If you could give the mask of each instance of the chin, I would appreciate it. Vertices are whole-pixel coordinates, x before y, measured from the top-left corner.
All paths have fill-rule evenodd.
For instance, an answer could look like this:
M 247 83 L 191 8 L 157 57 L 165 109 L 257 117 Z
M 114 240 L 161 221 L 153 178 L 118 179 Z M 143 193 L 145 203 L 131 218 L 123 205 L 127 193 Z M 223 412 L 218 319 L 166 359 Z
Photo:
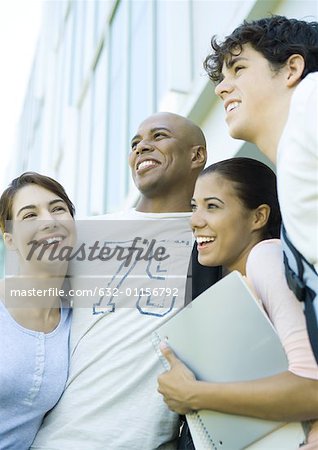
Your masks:
M 200 252 L 198 256 L 198 261 L 202 266 L 213 267 L 219 265 L 216 263 L 211 258 L 210 259 L 208 255 L 200 255 Z
M 241 126 L 233 126 L 235 125 L 231 126 L 233 127 L 229 126 L 229 135 L 234 139 L 238 139 L 243 140 L 249 142 L 251 142 L 250 135 L 250 133 L 248 133 L 247 127 Z
M 161 184 L 160 179 L 153 179 L 149 180 L 139 181 L 136 185 L 137 189 L 139 190 L 142 195 L 151 196 L 157 192 L 159 187 L 159 191 L 160 190 Z
M 233 127 L 234 128 L 229 128 L 229 135 L 234 139 L 241 139 L 245 140 L 242 136 L 242 132 L 241 132 L 239 128 L 239 130 Z

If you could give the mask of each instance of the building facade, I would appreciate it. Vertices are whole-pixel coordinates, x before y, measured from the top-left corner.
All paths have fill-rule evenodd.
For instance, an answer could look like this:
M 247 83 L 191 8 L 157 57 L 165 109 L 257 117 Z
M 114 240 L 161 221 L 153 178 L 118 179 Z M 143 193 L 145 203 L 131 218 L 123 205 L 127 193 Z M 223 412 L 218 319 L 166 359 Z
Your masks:
M 76 206 L 78 217 L 110 212 L 135 203 L 137 194 L 132 182 L 127 162 L 131 139 L 141 121 L 155 111 L 170 111 L 189 117 L 202 127 L 207 137 L 210 162 L 237 155 L 251 155 L 256 149 L 249 144 L 229 138 L 222 107 L 203 68 L 202 63 L 209 51 L 210 38 L 214 34 L 224 36 L 245 19 L 254 19 L 273 13 L 310 20 L 318 20 L 318 0 L 56 0 L 44 1 L 43 25 L 21 117 L 15 156 L 8 173 L 10 178 L 26 170 L 33 170 L 55 177 L 63 184 Z

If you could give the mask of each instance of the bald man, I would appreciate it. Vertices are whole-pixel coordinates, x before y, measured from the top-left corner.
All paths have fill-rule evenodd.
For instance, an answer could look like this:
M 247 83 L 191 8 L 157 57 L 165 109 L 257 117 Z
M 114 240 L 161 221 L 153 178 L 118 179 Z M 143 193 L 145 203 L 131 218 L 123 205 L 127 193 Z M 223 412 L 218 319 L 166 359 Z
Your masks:
M 99 304 L 98 314 L 94 308 L 74 308 L 69 379 L 65 391 L 58 404 L 46 418 L 33 445 L 32 449 L 69 450 L 132 450 L 175 449 L 179 428 L 179 417 L 168 410 L 157 391 L 157 377 L 164 368 L 151 342 L 151 333 L 184 305 L 184 296 L 175 299 L 178 303 L 178 309 L 172 298 L 160 299 L 154 297 L 154 289 L 146 298 L 136 299 L 127 308 L 123 305 L 128 295 L 133 283 L 141 290 L 145 285 L 145 278 L 131 278 L 129 284 L 125 284 L 128 271 L 121 266 L 116 273 L 120 280 L 117 284 L 122 294 L 112 300 L 112 310 L 107 312 L 105 302 Z M 196 179 L 206 162 L 206 143 L 201 129 L 188 119 L 172 113 L 156 113 L 142 122 L 132 140 L 129 161 L 133 179 L 141 195 L 135 209 L 123 212 L 114 218 L 125 219 L 125 230 L 120 232 L 121 222 L 117 222 L 115 234 L 119 240 L 125 234 L 137 225 L 140 235 L 150 240 L 154 237 L 158 242 L 172 244 L 168 253 L 176 249 L 176 256 L 182 255 L 177 264 L 169 262 L 169 258 L 147 266 L 145 272 L 148 282 L 163 281 L 165 287 L 175 270 L 184 277 L 177 277 L 173 282 L 180 282 L 184 293 L 187 269 L 192 248 L 191 233 L 189 228 L 190 204 Z M 113 232 L 105 232 L 109 241 Z
M 201 129 L 190 120 L 178 115 L 170 113 L 158 113 L 151 116 L 141 123 L 136 135 L 131 139 L 131 152 L 129 156 L 129 163 L 134 181 L 141 194 L 136 210 L 146 212 L 189 212 L 189 202 L 192 198 L 195 182 L 206 161 L 206 144 L 204 135 Z

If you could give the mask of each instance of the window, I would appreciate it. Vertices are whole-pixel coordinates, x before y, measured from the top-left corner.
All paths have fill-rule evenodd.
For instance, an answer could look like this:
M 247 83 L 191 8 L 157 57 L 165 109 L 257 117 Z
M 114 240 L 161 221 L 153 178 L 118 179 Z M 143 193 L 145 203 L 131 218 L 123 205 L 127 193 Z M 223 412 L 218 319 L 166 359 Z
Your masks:
M 109 68 L 108 91 L 107 130 L 107 149 L 106 172 L 106 207 L 107 211 L 116 210 L 125 197 L 125 179 L 127 172 L 126 147 L 127 143 L 126 138 L 127 106 L 127 62 L 128 54 L 127 50 L 128 34 L 128 11 L 129 3 L 125 1 L 121 1 L 118 6 L 110 26 L 109 51 L 109 58 L 110 64 Z
M 105 168 L 106 154 L 106 128 L 107 122 L 106 118 L 107 82 L 107 50 L 103 47 L 96 65 L 93 77 L 94 89 L 94 110 L 92 124 L 92 139 L 90 156 L 91 160 L 91 179 L 92 179 L 89 203 L 89 209 L 88 213 L 94 215 L 104 213 L 106 186 Z

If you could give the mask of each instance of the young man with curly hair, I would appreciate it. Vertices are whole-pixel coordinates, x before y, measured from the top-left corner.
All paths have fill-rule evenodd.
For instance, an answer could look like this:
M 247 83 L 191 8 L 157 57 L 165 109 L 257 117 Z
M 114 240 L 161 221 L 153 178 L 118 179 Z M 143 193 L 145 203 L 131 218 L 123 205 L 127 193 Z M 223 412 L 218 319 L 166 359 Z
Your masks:
M 299 299 L 304 302 L 308 331 L 315 356 L 318 361 L 318 216 L 318 117 L 318 22 L 309 22 L 275 15 L 270 17 L 243 23 L 220 43 L 214 35 L 211 40 L 212 52 L 205 60 L 204 66 L 211 80 L 216 83 L 215 92 L 223 102 L 230 135 L 234 138 L 252 142 L 277 166 L 278 191 L 284 226 L 282 234 L 285 242 L 285 256 L 286 274 L 289 284 Z

